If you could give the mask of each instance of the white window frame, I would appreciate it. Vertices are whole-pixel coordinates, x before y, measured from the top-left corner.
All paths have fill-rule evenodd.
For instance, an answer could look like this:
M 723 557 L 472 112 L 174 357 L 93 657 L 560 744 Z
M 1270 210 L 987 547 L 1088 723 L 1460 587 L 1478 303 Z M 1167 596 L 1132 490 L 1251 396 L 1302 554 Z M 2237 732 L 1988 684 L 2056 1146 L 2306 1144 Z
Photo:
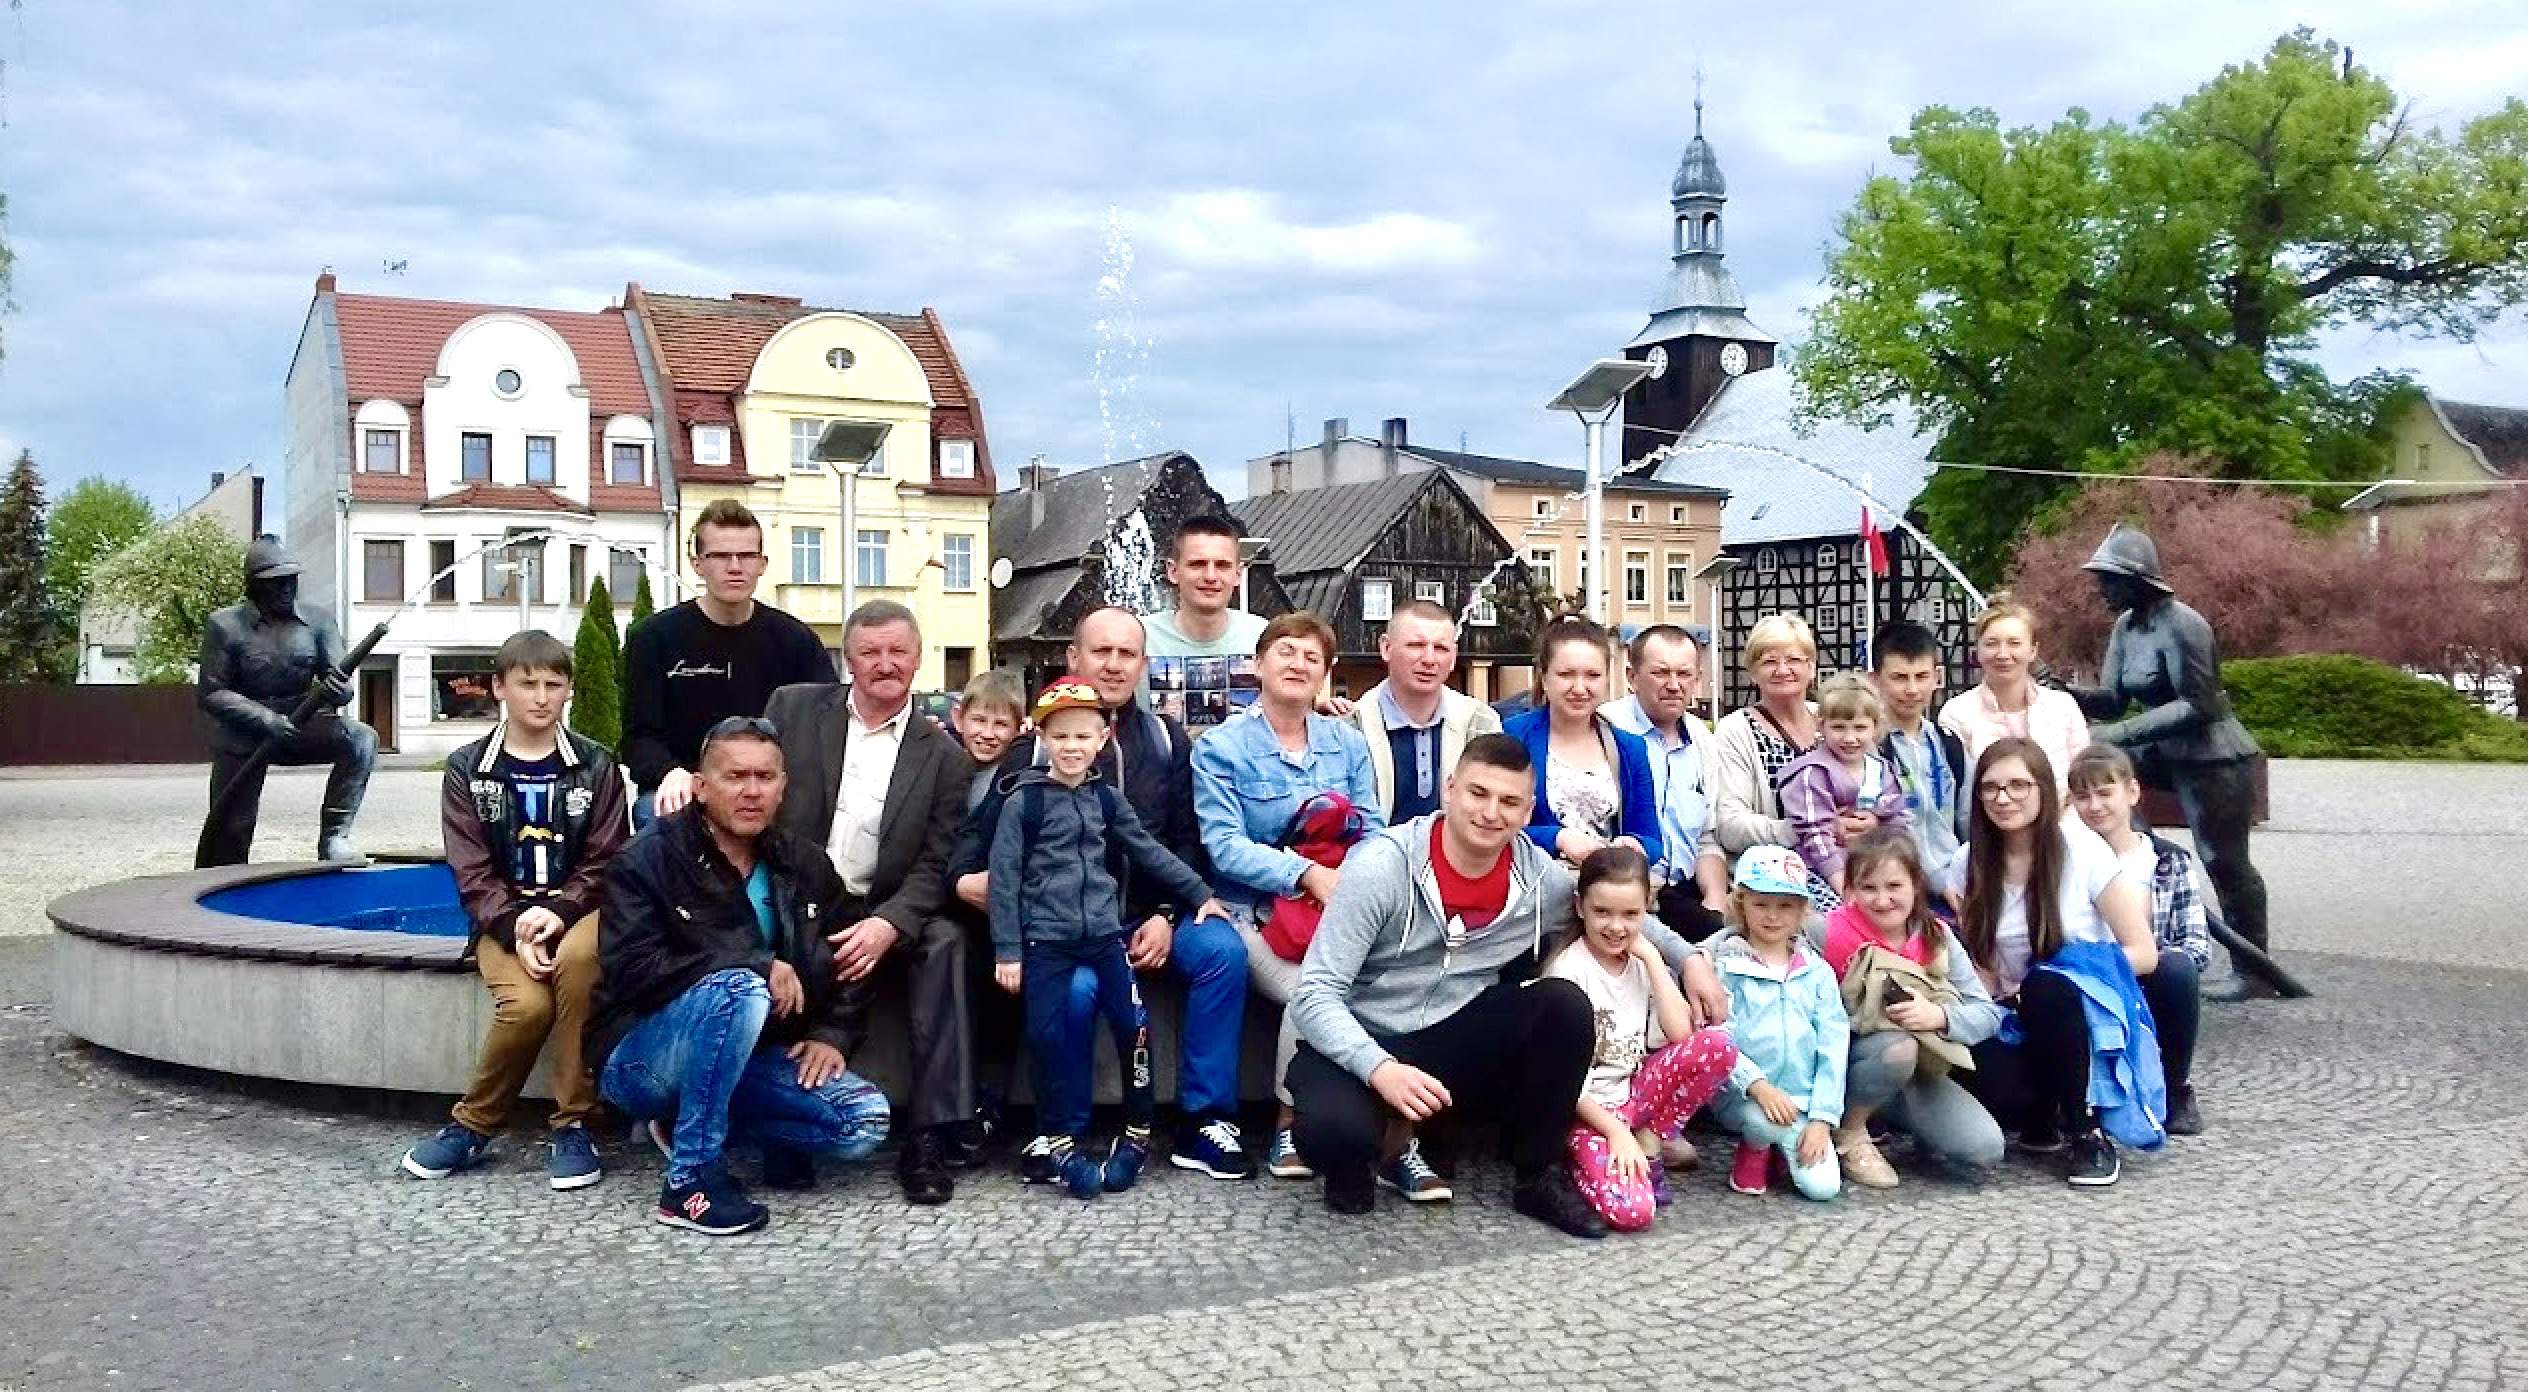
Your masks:
M 1671 505 L 1671 525 L 1683 525 L 1686 521 L 1687 508 L 1683 505 Z
M 692 432 L 694 462 L 699 465 L 726 466 L 730 458 L 730 440 L 729 427 L 725 425 L 696 425 Z
M 1623 571 L 1624 601 L 1627 606 L 1647 606 L 1649 602 L 1649 578 L 1651 553 L 1647 551 L 1629 550 L 1624 553 Z
M 1382 577 L 1368 577 L 1361 580 L 1360 612 L 1363 620 L 1369 622 L 1384 622 L 1393 615 L 1393 581 Z
M 941 563 L 944 589 L 950 592 L 966 593 L 975 591 L 975 538 L 972 534 L 950 533 L 942 535 Z
M 1628 503 L 1628 520 L 1637 523 L 1647 522 L 1647 504 L 1639 502 Z
M 976 477 L 976 455 L 974 442 L 966 439 L 944 439 L 939 442 L 940 460 L 940 476 L 944 479 L 970 480 Z
M 1548 591 L 1559 594 L 1556 585 L 1558 566 L 1558 548 L 1546 547 L 1530 548 L 1525 558 L 1525 562 L 1530 571 L 1537 576 Z
M 1446 607 L 1447 585 L 1442 581 L 1416 581 L 1414 587 L 1415 598 L 1420 601 L 1434 603 Z
M 887 573 L 889 534 L 885 529 L 855 529 L 853 559 L 855 588 L 882 588 L 888 586 Z
M 1532 499 L 1534 517 L 1540 519 L 1551 518 L 1554 514 L 1554 500 L 1549 496 L 1539 496 Z
M 793 583 L 808 584 L 822 584 L 822 527 L 794 526 L 790 529 L 791 547 L 791 574 Z
M 1685 552 L 1682 561 L 1678 557 L 1679 553 L 1669 552 L 1663 555 L 1666 578 L 1665 598 L 1667 603 L 1692 606 L 1692 591 L 1693 556 Z
M 789 466 L 792 473 L 819 473 L 825 467 L 811 458 L 816 443 L 827 422 L 821 418 L 791 417 L 789 421 Z
M 1840 564 L 1839 548 L 1832 544 L 1820 544 L 1815 555 L 1815 563 L 1820 570 L 1832 570 Z
M 1469 605 L 1466 615 L 1466 621 L 1469 626 L 1484 627 L 1496 627 L 1499 620 L 1498 611 L 1491 594 L 1490 585 L 1478 588 Z

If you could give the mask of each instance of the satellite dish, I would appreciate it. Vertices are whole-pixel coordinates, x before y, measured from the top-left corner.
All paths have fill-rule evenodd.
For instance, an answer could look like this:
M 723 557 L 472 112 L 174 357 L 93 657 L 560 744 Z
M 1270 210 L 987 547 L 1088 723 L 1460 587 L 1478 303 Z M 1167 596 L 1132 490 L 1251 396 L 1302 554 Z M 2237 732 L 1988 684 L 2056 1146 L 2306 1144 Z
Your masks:
M 994 589 L 1006 588 L 1013 576 L 1013 567 L 1009 558 L 1005 556 L 995 560 L 989 571 L 989 580 Z

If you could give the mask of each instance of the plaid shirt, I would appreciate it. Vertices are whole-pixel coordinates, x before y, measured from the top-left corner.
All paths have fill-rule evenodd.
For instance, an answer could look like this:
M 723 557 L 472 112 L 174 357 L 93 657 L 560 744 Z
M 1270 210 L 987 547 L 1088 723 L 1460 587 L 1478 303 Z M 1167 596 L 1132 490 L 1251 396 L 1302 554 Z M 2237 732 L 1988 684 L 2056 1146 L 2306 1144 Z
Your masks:
M 2151 841 L 2157 856 L 2150 887 L 2153 932 L 2160 947 L 2183 950 L 2200 970 L 2210 967 L 2211 943 L 2205 911 L 2194 888 L 2192 874 L 2193 858 L 2185 849 L 2155 837 Z

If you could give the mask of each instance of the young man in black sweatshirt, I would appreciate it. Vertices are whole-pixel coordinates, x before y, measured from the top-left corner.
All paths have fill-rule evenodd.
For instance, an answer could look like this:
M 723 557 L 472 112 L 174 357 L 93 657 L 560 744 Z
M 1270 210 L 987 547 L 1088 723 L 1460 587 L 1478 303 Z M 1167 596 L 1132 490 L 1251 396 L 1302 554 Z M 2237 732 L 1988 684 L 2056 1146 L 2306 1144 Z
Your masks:
M 728 716 L 760 717 L 772 692 L 785 684 L 836 681 L 832 659 L 808 625 L 753 598 L 766 566 L 761 525 L 745 505 L 725 498 L 706 506 L 692 530 L 692 560 L 705 585 L 703 594 L 655 614 L 634 627 L 625 640 L 626 695 L 624 758 L 639 791 L 634 810 L 636 826 L 677 811 L 690 801 L 703 733 Z

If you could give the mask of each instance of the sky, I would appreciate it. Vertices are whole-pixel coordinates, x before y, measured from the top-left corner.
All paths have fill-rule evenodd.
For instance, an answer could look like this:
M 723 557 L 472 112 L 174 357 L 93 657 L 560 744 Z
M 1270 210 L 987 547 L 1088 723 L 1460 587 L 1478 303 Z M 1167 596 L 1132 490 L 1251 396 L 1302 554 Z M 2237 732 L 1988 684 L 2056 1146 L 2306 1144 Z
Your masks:
M 1693 121 L 1694 72 L 1704 73 L 1705 125 L 1729 181 L 1728 254 L 1758 323 L 1794 344 L 1815 301 L 1834 220 L 1921 105 L 1989 106 L 2010 123 L 2047 123 L 2072 106 L 2121 119 L 2184 93 L 2301 23 L 2349 44 L 2432 124 L 2452 126 L 2527 88 L 2528 14 L 2512 0 L 2078 7 L 1526 3 L 1373 4 L 825 3 L 133 3 L 31 0 L 0 16 L 0 186 L 17 261 L 12 310 L 0 323 L 0 450 L 34 449 L 53 492 L 92 472 L 128 480 L 166 509 L 198 497 L 212 472 L 256 465 L 279 485 L 283 380 L 320 268 L 352 291 L 595 310 L 636 280 L 655 292 L 780 292 L 838 308 L 940 312 L 978 390 L 1004 484 L 1033 453 L 1069 469 L 1166 448 L 1190 450 L 1235 497 L 1246 461 L 1341 415 L 1361 434 L 1401 415 L 1418 441 L 1572 463 L 1580 431 L 1542 403 L 1641 328 L 1665 270 L 1668 185 Z M 2358 329 L 2329 336 L 2322 359 L 2337 376 L 2401 367 L 2448 396 L 2528 406 L 2528 320 L 2515 316 L 2473 344 L 2411 342 Z

